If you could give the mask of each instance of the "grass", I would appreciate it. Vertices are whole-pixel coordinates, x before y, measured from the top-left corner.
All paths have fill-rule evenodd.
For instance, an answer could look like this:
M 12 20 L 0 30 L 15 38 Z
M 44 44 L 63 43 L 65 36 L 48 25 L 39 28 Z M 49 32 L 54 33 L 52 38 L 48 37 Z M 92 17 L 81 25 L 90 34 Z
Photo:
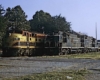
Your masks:
M 100 59 L 100 53 L 98 52 L 93 52 L 95 53 L 90 53 L 78 54 L 72 54 L 65 57 L 72 58 L 83 58 L 88 59 L 86 58 L 91 59 Z
M 56 71 L 45 73 L 39 74 L 35 74 L 27 76 L 23 76 L 18 78 L 14 78 L 4 79 L 2 80 L 85 80 L 84 76 L 88 73 L 90 73 L 85 69 L 81 69 L 83 70 L 74 71 L 76 70 L 66 70 Z
M 66 55 L 54 56 L 42 56 L 45 57 L 49 57 L 58 58 L 56 57 L 62 58 L 66 58 L 70 59 L 74 58 L 78 58 L 91 59 L 100 59 L 100 52 L 91 52 L 93 53 L 88 53 L 76 54 L 70 54 Z
M 68 78 L 69 77 L 73 78 L 71 79 L 70 80 L 86 80 L 85 79 L 85 77 L 84 76 L 89 72 L 85 69 L 81 70 L 77 70 L 79 71 L 72 70 L 68 70 L 56 71 L 46 73 L 36 74 L 25 76 L 24 76 L 17 78 L 1 79 L 4 80 L 69 80 Z M 61 58 L 67 58 L 69 59 L 72 58 L 70 59 L 75 58 L 81 58 L 88 59 L 86 58 L 91 59 L 100 59 L 100 52 L 93 52 L 91 53 L 77 54 L 62 55 L 60 56 L 42 56 L 45 57 L 49 58 L 47 57 Z

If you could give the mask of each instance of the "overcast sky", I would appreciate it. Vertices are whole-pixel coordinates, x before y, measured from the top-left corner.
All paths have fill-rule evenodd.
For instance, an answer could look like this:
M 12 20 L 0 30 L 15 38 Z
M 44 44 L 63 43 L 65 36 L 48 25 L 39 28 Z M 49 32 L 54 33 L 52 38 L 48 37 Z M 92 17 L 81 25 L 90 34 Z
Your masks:
M 36 11 L 43 10 L 44 12 L 48 12 L 49 13 L 53 16 L 61 14 L 61 15 L 65 17 L 68 22 L 71 22 L 72 26 L 71 24 L 72 29 L 78 32 L 82 32 L 94 37 L 96 36 L 95 33 L 95 26 L 97 25 L 95 25 L 97 22 L 98 39 L 100 39 L 100 30 L 99 32 L 100 28 L 100 0 L 0 0 L 0 5 L 1 3 L 5 10 L 7 7 L 11 7 L 11 8 L 17 5 L 20 5 L 25 12 L 27 16 L 28 14 L 28 20 L 32 18 L 32 17 L 35 13 Z

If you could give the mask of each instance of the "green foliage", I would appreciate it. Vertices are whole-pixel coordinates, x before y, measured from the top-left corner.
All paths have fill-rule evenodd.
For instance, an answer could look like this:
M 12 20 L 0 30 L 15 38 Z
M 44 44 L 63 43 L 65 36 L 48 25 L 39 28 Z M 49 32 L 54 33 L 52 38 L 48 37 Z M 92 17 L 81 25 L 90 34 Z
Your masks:
M 47 32 L 48 27 L 52 26 L 51 25 L 50 23 L 52 19 L 51 15 L 48 13 L 44 12 L 41 10 L 42 11 L 38 11 L 34 14 L 36 15 L 33 15 L 33 19 L 30 20 L 30 24 L 32 32 L 33 31 L 41 32 L 45 31 L 46 34 Z
M 85 59 L 100 59 L 100 53 L 98 52 L 89 52 L 91 53 L 78 54 L 79 53 L 75 54 L 64 55 L 56 56 L 52 56 L 54 58 L 59 58 L 57 57 L 62 58 L 73 59 L 74 58 L 78 58 L 82 59 L 80 58 Z M 50 58 L 51 56 L 44 56 L 42 57 L 46 57 Z
M 14 26 L 12 27 L 22 30 L 30 30 L 29 22 L 26 20 L 27 16 L 26 14 L 25 16 L 25 13 L 19 5 L 17 6 L 16 6 L 13 8 L 12 9 L 8 7 L 6 10 L 6 12 L 5 16 L 7 20 L 8 23 L 7 24 L 8 27 Z
M 34 16 L 33 14 L 33 19 L 29 20 L 30 22 L 31 29 L 32 31 L 43 32 L 48 33 L 52 33 L 55 32 L 53 33 L 60 31 L 70 31 L 70 22 L 67 22 L 64 16 L 63 18 L 61 15 L 52 17 L 49 13 L 43 12 L 45 11 L 39 10 L 41 11 L 37 11 L 35 14 Z
M 56 16 L 52 17 L 53 19 L 53 25 L 56 27 L 57 31 L 70 31 L 70 22 L 67 22 L 64 16 L 63 18 L 61 15 Z
M 5 11 L 3 7 L 2 6 L 1 4 L 0 7 L 0 49 L 2 45 L 2 37 L 4 36 L 6 27 L 6 20 L 4 16 Z
M 5 28 L 6 25 L 5 24 L 6 20 L 5 22 L 5 17 L 3 16 L 5 12 L 4 7 L 3 9 L 2 5 L 0 5 L 0 32 L 3 32 Z

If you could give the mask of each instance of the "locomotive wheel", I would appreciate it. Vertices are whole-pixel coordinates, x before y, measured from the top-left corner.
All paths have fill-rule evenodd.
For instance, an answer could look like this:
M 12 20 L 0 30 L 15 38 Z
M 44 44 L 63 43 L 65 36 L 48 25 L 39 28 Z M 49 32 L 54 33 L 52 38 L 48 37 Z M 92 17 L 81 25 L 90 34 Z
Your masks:
M 89 52 L 91 52 L 91 49 L 89 49 Z
M 84 49 L 84 53 L 88 52 L 86 51 L 88 50 Z
M 63 49 L 62 54 L 63 55 L 67 54 L 67 50 L 65 49 Z
M 28 56 L 28 49 L 23 49 L 22 52 L 22 56 Z
M 65 50 L 64 55 L 67 55 L 68 54 L 68 50 Z
M 18 55 L 16 56 L 23 56 L 24 50 L 25 49 L 18 49 L 16 54 Z
M 60 52 L 59 55 L 62 55 L 62 52 Z
M 66 51 L 66 55 L 70 53 L 70 50 L 68 48 Z
M 74 53 L 76 54 L 80 53 L 79 52 L 78 48 Z
M 31 48 L 29 51 L 29 55 L 27 56 L 32 56 L 32 52 L 33 52 Z
M 84 49 L 80 50 L 83 52 L 81 53 L 85 53 L 85 50 Z
M 13 51 L 13 54 L 16 54 L 13 56 L 22 56 L 20 54 L 20 50 L 19 49 L 15 49 L 17 50 Z
M 81 54 L 81 49 L 79 49 L 79 54 Z
M 77 51 L 78 55 L 80 53 L 80 49 L 78 49 Z
M 60 53 L 59 54 L 59 55 L 63 55 L 63 48 Z
M 70 50 L 69 52 L 69 49 L 65 50 L 67 49 L 62 49 L 60 53 L 58 54 L 61 55 L 65 55 L 69 54 Z
M 80 49 L 80 53 L 82 53 L 82 49 Z
M 29 51 L 31 50 L 27 49 L 26 50 L 25 56 L 28 56 L 29 55 Z
M 86 53 L 90 52 L 88 51 L 90 50 L 86 49 Z

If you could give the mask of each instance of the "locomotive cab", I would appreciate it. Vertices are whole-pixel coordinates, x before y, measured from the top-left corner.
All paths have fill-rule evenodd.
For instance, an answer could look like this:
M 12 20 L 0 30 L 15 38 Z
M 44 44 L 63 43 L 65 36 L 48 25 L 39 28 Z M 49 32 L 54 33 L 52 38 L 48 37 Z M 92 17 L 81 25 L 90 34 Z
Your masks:
M 45 54 L 52 55 L 57 55 L 59 52 L 59 35 L 47 35 L 46 39 L 45 40 Z

